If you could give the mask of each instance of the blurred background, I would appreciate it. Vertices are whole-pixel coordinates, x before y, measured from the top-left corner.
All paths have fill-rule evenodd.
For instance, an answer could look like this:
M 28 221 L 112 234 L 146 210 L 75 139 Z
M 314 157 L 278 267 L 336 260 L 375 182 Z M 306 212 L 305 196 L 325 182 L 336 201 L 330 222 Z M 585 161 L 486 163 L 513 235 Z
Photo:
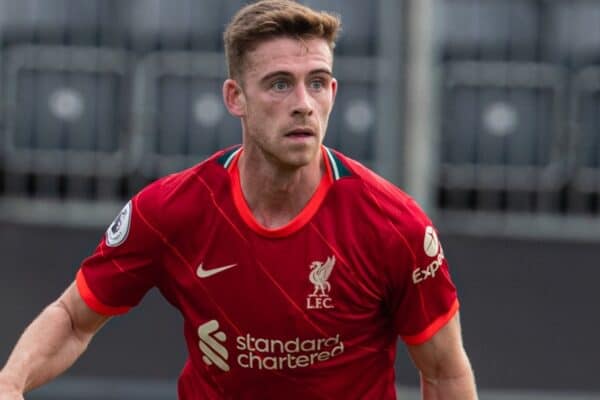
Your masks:
M 597 259 L 600 229 L 600 0 L 309 0 L 302 3 L 341 14 L 344 30 L 337 46 L 334 71 L 340 85 L 325 143 L 368 165 L 415 197 L 437 225 L 460 293 L 465 344 L 475 370 L 482 399 L 600 399 L 598 369 L 600 322 L 598 315 L 600 270 Z M 221 148 L 240 141 L 240 122 L 227 114 L 220 96 L 226 71 L 221 37 L 224 26 L 245 0 L 0 0 L 0 360 L 4 361 L 25 325 L 72 280 L 81 260 L 90 254 L 123 204 L 144 185 L 165 174 L 190 166 Z M 139 308 L 109 323 L 74 368 L 56 382 L 31 394 L 30 399 L 176 399 L 175 381 L 185 359 L 181 318 L 152 291 Z M 397 365 L 399 398 L 416 399 L 417 375 L 400 344 Z

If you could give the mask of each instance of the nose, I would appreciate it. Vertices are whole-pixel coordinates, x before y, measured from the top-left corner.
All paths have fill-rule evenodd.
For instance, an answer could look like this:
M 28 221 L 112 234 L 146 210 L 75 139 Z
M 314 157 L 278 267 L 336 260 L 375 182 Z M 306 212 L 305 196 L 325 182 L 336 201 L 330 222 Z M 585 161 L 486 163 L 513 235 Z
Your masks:
M 292 111 L 292 116 L 308 116 L 312 115 L 313 111 L 312 99 L 307 89 L 304 85 L 297 85 L 294 92 L 294 100 Z

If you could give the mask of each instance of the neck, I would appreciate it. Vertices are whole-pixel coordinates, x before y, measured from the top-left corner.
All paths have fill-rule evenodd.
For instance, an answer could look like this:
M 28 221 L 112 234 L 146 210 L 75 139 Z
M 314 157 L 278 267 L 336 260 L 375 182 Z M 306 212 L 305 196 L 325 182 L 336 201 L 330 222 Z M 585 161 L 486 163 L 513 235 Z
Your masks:
M 238 162 L 241 186 L 245 199 L 255 219 L 266 228 L 273 229 L 281 227 L 287 224 L 299 214 L 309 201 L 319 186 L 325 168 L 321 153 L 309 164 L 295 168 L 285 168 L 266 161 L 261 155 L 252 154 L 244 149 Z

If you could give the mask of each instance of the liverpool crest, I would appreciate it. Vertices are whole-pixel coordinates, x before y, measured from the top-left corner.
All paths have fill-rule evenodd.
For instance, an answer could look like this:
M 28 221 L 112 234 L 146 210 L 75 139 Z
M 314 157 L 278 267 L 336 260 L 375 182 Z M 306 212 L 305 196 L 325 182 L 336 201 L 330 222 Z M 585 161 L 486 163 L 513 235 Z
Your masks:
M 309 280 L 314 286 L 313 292 L 307 296 L 307 309 L 321 309 L 325 308 L 329 309 L 334 308 L 333 302 L 329 294 L 331 290 L 331 285 L 328 280 L 331 274 L 336 261 L 335 256 L 331 256 L 327 258 L 325 262 L 315 261 L 311 263 L 310 267 Z

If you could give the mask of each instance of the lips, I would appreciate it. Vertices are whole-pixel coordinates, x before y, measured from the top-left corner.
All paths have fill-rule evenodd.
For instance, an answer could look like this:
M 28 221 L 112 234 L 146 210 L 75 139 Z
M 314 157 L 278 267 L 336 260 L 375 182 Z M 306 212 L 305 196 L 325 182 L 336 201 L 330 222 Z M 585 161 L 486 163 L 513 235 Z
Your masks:
M 308 128 L 297 128 L 287 132 L 285 135 L 287 137 L 309 137 L 316 136 L 315 132 L 312 129 Z

